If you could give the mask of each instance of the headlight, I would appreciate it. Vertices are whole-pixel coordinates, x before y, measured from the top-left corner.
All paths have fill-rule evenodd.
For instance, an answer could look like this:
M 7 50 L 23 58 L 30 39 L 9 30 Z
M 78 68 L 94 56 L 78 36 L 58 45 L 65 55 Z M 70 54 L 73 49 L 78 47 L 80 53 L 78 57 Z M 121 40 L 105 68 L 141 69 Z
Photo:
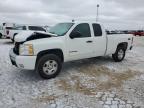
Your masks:
M 20 55 L 24 55 L 27 56 L 25 55 L 32 56 L 33 54 L 33 45 L 31 44 L 22 44 L 24 45 L 20 45 L 19 53 Z

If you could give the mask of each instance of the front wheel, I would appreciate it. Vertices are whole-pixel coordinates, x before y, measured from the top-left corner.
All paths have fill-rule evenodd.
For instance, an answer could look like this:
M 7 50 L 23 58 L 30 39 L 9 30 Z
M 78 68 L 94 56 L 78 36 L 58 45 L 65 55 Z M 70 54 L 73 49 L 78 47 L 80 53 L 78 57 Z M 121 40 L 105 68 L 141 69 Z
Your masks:
M 112 55 L 112 59 L 113 58 L 115 62 L 121 62 L 125 57 L 125 52 L 126 52 L 124 48 L 122 47 L 118 47 L 115 53 L 115 54 Z
M 55 78 L 60 72 L 62 67 L 62 63 L 60 58 L 57 56 L 53 54 L 47 54 L 49 55 L 45 55 L 41 57 L 38 61 L 37 66 L 37 70 L 41 77 L 47 79 Z

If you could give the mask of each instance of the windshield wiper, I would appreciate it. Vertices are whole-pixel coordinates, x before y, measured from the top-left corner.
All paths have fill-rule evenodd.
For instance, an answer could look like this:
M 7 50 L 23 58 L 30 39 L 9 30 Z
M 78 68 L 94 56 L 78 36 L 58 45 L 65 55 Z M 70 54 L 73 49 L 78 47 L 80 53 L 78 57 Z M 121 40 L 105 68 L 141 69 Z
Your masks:
M 57 34 L 54 32 L 49 32 L 49 33 L 53 34 Z
M 52 36 L 56 37 L 59 36 L 54 32 L 48 32 L 55 35 Z

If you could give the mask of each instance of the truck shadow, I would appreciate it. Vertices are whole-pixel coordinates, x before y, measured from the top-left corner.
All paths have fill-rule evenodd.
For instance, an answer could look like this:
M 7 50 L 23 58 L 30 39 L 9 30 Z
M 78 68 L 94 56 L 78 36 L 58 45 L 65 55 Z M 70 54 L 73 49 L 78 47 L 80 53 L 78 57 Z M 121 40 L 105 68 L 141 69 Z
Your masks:
M 112 58 L 108 56 L 106 57 L 98 57 L 87 59 L 75 61 L 64 63 L 63 67 L 62 72 L 65 72 L 72 69 L 76 69 L 77 71 L 78 68 L 87 66 L 94 65 L 100 66 L 105 64 L 112 63 L 114 62 Z
M 39 74 L 32 70 L 20 70 L 18 77 L 20 77 L 21 81 L 25 81 L 24 82 L 26 81 L 31 82 L 36 81 L 34 82 L 39 81 L 43 79 L 39 76 Z

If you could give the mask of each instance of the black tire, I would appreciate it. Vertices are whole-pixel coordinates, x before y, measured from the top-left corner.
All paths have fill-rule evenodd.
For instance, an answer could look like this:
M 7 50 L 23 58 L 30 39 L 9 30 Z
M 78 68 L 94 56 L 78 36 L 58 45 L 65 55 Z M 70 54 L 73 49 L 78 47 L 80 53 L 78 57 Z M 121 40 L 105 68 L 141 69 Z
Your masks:
M 57 56 L 53 54 L 48 54 L 43 56 L 38 60 L 37 65 L 36 71 L 39 73 L 42 78 L 47 79 L 55 78 L 60 72 L 62 67 L 62 63 L 60 58 Z M 46 64 L 47 65 L 46 63 L 50 61 L 55 61 L 57 64 L 57 68 L 56 72 L 52 73 L 54 74 L 49 74 L 49 73 L 48 71 L 46 75 L 46 71 L 45 73 L 43 68 L 48 68 L 48 66 L 45 67 L 44 65 Z
M 125 48 L 124 48 L 120 46 L 119 46 L 116 51 L 115 54 L 112 55 L 112 59 L 113 58 L 115 62 L 120 62 L 124 60 L 126 52 Z M 121 55 L 121 57 L 119 57 L 119 53 L 120 51 L 124 53 Z
M 0 40 L 2 38 L 2 34 L 0 32 Z

